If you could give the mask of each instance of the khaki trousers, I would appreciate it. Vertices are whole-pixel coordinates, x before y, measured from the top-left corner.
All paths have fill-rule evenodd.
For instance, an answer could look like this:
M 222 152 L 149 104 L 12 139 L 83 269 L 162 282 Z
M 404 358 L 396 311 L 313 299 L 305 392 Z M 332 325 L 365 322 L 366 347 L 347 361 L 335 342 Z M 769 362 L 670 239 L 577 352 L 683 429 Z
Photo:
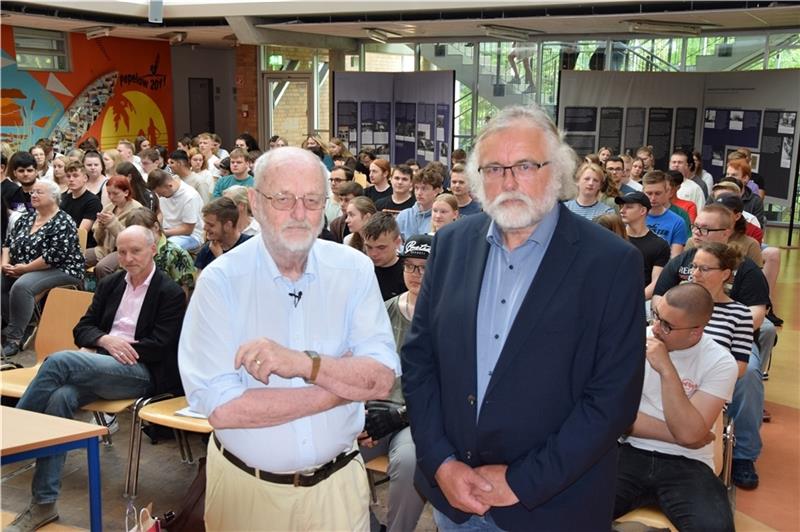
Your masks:
M 360 455 L 330 477 L 311 487 L 295 487 L 291 485 L 270 483 L 259 479 L 241 470 L 229 462 L 210 438 L 207 453 L 207 480 L 204 518 L 207 531 L 262 531 L 266 530 L 285 531 L 369 531 L 369 506 L 370 496 L 365 466 Z

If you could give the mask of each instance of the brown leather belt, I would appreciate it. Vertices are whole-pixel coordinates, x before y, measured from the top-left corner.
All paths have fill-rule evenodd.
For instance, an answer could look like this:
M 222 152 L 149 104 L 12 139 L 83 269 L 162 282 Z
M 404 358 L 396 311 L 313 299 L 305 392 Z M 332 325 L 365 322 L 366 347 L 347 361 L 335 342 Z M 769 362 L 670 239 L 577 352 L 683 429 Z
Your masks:
M 277 474 L 255 469 L 247 465 L 240 459 L 223 447 L 216 437 L 216 434 L 212 434 L 212 439 L 215 445 L 226 459 L 241 470 L 255 477 L 268 482 L 280 484 L 289 484 L 298 487 L 311 487 L 326 479 L 345 466 L 360 453 L 357 449 L 348 453 L 342 452 L 331 461 L 321 466 L 311 473 L 305 474 L 300 472 L 285 474 Z

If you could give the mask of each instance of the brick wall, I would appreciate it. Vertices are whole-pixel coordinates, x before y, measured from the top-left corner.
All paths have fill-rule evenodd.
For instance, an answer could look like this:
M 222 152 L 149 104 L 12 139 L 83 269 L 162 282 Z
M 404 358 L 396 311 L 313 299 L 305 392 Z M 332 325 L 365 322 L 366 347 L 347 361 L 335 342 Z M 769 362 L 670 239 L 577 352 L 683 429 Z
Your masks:
M 261 139 L 258 135 L 258 100 L 257 77 L 259 72 L 257 46 L 249 45 L 242 45 L 236 48 L 235 86 L 236 90 L 236 135 L 247 132 L 257 138 L 259 145 L 264 148 L 268 139 Z M 242 116 L 244 104 L 248 107 L 247 117 Z

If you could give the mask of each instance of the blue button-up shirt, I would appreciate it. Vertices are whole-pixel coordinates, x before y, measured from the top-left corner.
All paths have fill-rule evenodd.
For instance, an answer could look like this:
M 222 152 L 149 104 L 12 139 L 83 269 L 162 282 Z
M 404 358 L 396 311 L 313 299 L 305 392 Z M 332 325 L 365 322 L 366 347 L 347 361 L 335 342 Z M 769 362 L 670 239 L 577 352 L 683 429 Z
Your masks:
M 512 251 L 505 247 L 501 230 L 493 221 L 490 226 L 486 238 L 490 246 L 483 278 L 478 308 L 478 328 L 476 336 L 477 346 L 477 382 L 478 416 L 493 372 L 501 353 L 509 332 L 514 322 L 522 302 L 527 293 L 536 274 L 555 230 L 559 215 L 559 208 L 557 204 L 539 223 L 526 242 Z

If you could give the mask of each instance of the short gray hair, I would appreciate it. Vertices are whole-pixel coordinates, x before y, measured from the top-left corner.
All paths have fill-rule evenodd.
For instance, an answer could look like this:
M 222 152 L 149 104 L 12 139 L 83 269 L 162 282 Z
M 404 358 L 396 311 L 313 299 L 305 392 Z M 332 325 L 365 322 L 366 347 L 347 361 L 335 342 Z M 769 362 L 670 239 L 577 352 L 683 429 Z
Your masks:
M 315 163 L 318 165 L 325 195 L 330 197 L 329 171 L 319 158 L 309 150 L 288 146 L 277 149 L 269 150 L 260 156 L 256 161 L 253 169 L 254 179 L 254 187 L 258 187 L 265 179 L 272 165 L 279 161 L 286 159 L 293 159 L 311 164 Z
M 536 128 L 544 134 L 546 140 L 552 176 L 560 182 L 558 200 L 565 200 L 573 198 L 577 195 L 577 188 L 573 179 L 576 163 L 576 156 L 574 151 L 564 140 L 564 134 L 556 126 L 544 110 L 535 104 L 528 106 L 510 106 L 502 109 L 498 115 L 488 122 L 485 128 L 479 133 L 467 163 L 466 174 L 472 189 L 477 192 L 483 192 L 483 181 L 478 170 L 481 146 L 484 140 L 491 135 L 520 124 Z
M 53 181 L 41 179 L 37 179 L 36 183 L 46 186 L 47 191 L 51 196 L 53 200 L 57 204 L 59 204 L 61 199 L 61 192 L 58 184 Z
M 147 246 L 151 246 L 156 244 L 155 236 L 153 232 L 149 229 L 143 226 L 139 225 L 132 225 L 127 227 L 121 231 L 118 237 L 124 234 L 134 234 L 140 236 L 144 238 Z

